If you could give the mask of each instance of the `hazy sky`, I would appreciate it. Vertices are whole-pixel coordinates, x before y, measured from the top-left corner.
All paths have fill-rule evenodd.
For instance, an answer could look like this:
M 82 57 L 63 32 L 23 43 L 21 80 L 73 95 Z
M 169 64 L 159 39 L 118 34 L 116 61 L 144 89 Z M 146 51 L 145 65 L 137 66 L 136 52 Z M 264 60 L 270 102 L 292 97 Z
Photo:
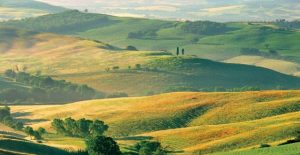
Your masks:
M 241 20 L 245 21 L 250 20 L 272 20 L 280 18 L 283 18 L 291 20 L 300 19 L 300 0 L 38 0 L 40 1 L 47 2 L 51 4 L 82 10 L 88 8 L 92 12 L 102 13 L 123 16 L 145 17 L 152 18 L 180 19 L 201 20 L 230 21 L 237 21 Z

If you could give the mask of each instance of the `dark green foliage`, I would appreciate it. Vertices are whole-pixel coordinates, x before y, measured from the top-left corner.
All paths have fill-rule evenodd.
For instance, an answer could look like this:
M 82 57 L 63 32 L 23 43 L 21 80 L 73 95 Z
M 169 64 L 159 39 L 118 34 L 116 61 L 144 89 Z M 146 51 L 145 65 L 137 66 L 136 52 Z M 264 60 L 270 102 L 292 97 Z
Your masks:
M 139 152 L 140 155 L 166 155 L 166 151 L 167 152 L 161 145 L 160 142 L 154 141 L 142 141 L 134 145 L 134 149 L 138 152 Z
M 91 137 L 86 140 L 87 150 L 89 154 L 90 155 L 120 155 L 122 154 L 120 150 L 118 145 L 112 138 L 103 136 L 98 136 L 94 137 Z
M 261 143 L 260 148 L 272 147 L 268 144 L 262 144 Z
M 48 132 L 44 129 L 46 128 L 39 127 L 37 131 L 40 135 L 43 135 L 47 133 Z
M 35 132 L 32 127 L 27 126 L 27 127 L 24 128 L 24 132 L 29 136 L 31 137 L 34 136 Z
M 10 70 L 6 70 L 4 73 L 4 75 L 11 78 L 15 78 L 16 76 L 16 74 L 13 70 L 9 69 Z
M 6 106 L 7 107 L 0 108 L 0 122 L 4 124 L 17 130 L 22 130 L 24 128 L 24 124 L 21 122 L 14 120 L 12 116 L 11 115 L 10 108 Z
M 139 69 L 138 70 L 142 68 L 142 65 L 140 64 L 136 64 L 135 67 L 135 69 Z
M 107 95 L 107 98 L 115 98 L 128 97 L 128 94 L 123 92 L 118 92 L 114 93 Z
M 277 25 L 281 27 L 281 28 L 290 29 L 299 29 L 300 27 L 300 22 L 299 20 L 297 21 L 298 20 L 294 21 L 279 20 L 278 20 L 274 23 Z
M 6 77 L 13 78 L 16 82 L 33 87 L 30 89 L 5 89 L 0 92 L 0 101 L 9 102 L 13 102 L 17 103 L 22 102 L 26 102 L 33 103 L 31 102 L 54 103 L 70 102 L 84 100 L 95 98 L 98 93 L 94 89 L 89 87 L 86 85 L 79 85 L 64 81 L 65 80 L 55 80 L 50 77 L 46 76 L 34 75 L 30 75 L 29 73 L 21 72 L 16 73 L 16 72 L 9 70 L 6 71 Z
M 222 34 L 230 30 L 226 25 L 226 24 L 214 22 L 206 21 L 197 21 L 193 22 L 187 22 L 183 24 L 182 29 L 184 32 L 189 33 L 201 35 L 211 35 Z
M 119 70 L 121 68 L 119 66 L 115 66 L 111 69 L 115 70 Z
M 102 121 L 98 120 L 93 121 L 83 118 L 79 120 L 75 120 L 71 118 L 66 118 L 65 120 L 55 119 L 53 120 L 51 124 L 58 134 L 61 134 L 74 137 L 78 137 L 97 136 L 101 136 L 105 133 L 104 132 L 108 130 L 108 126 Z
M 139 50 L 135 47 L 131 45 L 130 45 L 126 47 L 126 50 L 133 51 L 137 51 Z
M 151 29 L 149 30 L 142 30 L 135 32 L 131 32 L 128 34 L 128 38 L 131 39 L 150 39 L 155 37 L 156 36 L 158 35 L 156 33 L 157 29 Z

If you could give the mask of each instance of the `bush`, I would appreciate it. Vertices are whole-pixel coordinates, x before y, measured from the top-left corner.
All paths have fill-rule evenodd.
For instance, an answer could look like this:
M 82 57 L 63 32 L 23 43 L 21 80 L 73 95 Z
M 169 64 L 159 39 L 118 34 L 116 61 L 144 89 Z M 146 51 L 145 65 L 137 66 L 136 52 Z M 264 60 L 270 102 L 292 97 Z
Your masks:
M 133 148 L 138 152 L 139 152 L 140 155 L 154 155 L 152 154 L 161 155 L 165 155 L 167 151 L 163 149 L 163 148 L 160 143 L 161 142 L 153 141 L 143 141 L 136 143 Z
M 137 51 L 139 50 L 135 47 L 131 45 L 130 45 L 126 47 L 126 50 L 133 51 Z
M 262 148 L 271 147 L 269 144 L 261 144 L 259 148 Z
M 112 138 L 103 136 L 97 136 L 95 137 L 91 137 L 86 140 L 87 150 L 89 154 L 90 155 L 120 155 L 122 154 L 118 145 Z

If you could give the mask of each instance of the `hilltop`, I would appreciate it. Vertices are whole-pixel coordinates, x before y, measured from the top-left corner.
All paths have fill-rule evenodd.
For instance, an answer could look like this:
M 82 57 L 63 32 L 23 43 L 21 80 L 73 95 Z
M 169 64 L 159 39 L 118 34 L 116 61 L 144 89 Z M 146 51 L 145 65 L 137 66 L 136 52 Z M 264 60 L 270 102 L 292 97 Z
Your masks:
M 283 74 L 264 68 L 245 65 L 222 63 L 196 57 L 197 56 L 175 56 L 168 52 L 156 51 L 132 51 L 120 48 L 97 41 L 84 39 L 76 37 L 46 33 L 42 33 L 11 28 L 0 28 L 0 34 L 5 37 L 0 39 L 0 57 L 1 63 L 0 71 L 3 72 L 8 69 L 13 69 L 17 67 L 33 74 L 39 73 L 39 74 L 51 76 L 57 79 L 61 79 L 80 84 L 86 84 L 100 91 L 109 93 L 120 92 L 124 92 L 130 95 L 142 95 L 172 91 L 223 91 L 227 89 L 239 88 L 247 86 L 258 87 L 261 89 L 294 88 L 299 88 L 300 78 Z
M 17 119 L 24 120 L 30 125 L 34 127 L 44 127 L 51 132 L 50 123 L 54 118 L 61 118 L 72 117 L 77 119 L 81 118 L 96 119 L 104 120 L 110 127 L 107 134 L 118 139 L 120 144 L 125 147 L 138 140 L 153 138 L 161 141 L 163 145 L 168 146 L 174 150 L 178 151 L 207 153 L 252 148 L 264 143 L 275 145 L 286 140 L 294 137 L 299 128 L 299 100 L 300 95 L 299 91 L 264 91 L 260 92 L 226 93 L 172 93 L 146 97 L 95 100 L 73 103 L 65 105 L 19 106 L 15 106 L 11 107 Z M 72 144 L 68 139 L 63 143 L 64 139 L 56 137 L 50 136 L 49 141 L 52 145 L 56 143 L 62 147 L 67 146 L 74 145 L 80 148 L 82 147 L 76 138 Z
M 162 50 L 174 53 L 177 46 L 185 49 L 189 55 L 196 55 L 200 57 L 214 60 L 237 63 L 241 63 L 241 61 L 229 61 L 233 58 L 243 56 L 260 56 L 263 61 L 267 61 L 268 65 L 261 63 L 250 64 L 268 68 L 288 74 L 299 75 L 299 69 L 300 57 L 299 53 L 300 47 L 298 43 L 300 36 L 299 27 L 297 22 L 284 22 L 258 23 L 250 22 L 220 23 L 205 21 L 187 22 L 175 21 L 167 21 L 151 19 L 131 18 L 117 17 L 108 15 L 89 13 L 84 13 L 77 11 L 69 11 L 61 13 L 49 15 L 18 21 L 14 21 L 2 23 L 0 25 L 30 29 L 36 31 L 72 35 L 105 42 L 114 46 L 123 47 L 130 45 L 134 46 L 141 50 L 155 51 Z M 241 49 L 255 49 L 256 52 L 243 53 Z M 252 58 L 244 57 L 243 62 L 251 61 Z M 291 62 L 295 67 L 291 68 Z
M 51 13 L 56 13 L 65 11 L 66 9 L 62 7 L 50 5 L 46 3 L 39 2 L 34 0 L 25 0 L 27 1 L 19 0 L 0 0 L 0 21 L 3 20 L 19 19 L 31 17 L 39 16 Z

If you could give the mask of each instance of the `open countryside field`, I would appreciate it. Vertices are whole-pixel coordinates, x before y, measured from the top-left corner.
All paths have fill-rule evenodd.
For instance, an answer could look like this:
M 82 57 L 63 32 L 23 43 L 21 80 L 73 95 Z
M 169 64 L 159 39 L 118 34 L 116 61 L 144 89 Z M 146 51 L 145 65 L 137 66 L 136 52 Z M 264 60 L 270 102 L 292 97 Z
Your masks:
M 299 91 L 266 91 L 262 92 L 226 93 L 175 93 L 146 97 L 96 100 L 53 106 L 13 106 L 12 110 L 16 115 L 18 119 L 23 119 L 30 125 L 36 128 L 41 126 L 52 132 L 50 125 L 51 120 L 55 118 L 63 118 L 70 117 L 77 118 L 100 119 L 105 121 L 110 127 L 107 134 L 111 136 L 121 138 L 120 143 L 125 146 L 132 144 L 132 140 L 135 139 L 151 137 L 160 141 L 166 146 L 170 146 L 174 151 L 197 152 L 208 153 L 233 150 L 237 149 L 255 147 L 263 143 L 273 143 L 277 141 L 283 141 L 287 139 L 293 138 L 300 126 L 299 121 L 300 116 L 299 109 L 300 95 Z M 70 147 L 71 143 L 66 140 L 65 145 L 58 141 L 58 146 L 64 145 Z M 49 141 L 53 146 L 56 141 L 50 138 Z M 82 147 L 80 143 L 78 147 Z
M 1 25 L 30 29 L 35 31 L 48 32 L 52 32 L 60 34 L 67 34 L 105 42 L 118 47 L 125 47 L 131 44 L 141 50 L 161 51 L 162 50 L 175 53 L 177 47 L 185 48 L 188 55 L 196 55 L 200 57 L 215 60 L 222 61 L 236 57 L 245 55 L 239 51 L 243 48 L 255 48 L 259 50 L 263 53 L 268 53 L 269 49 L 275 51 L 279 54 L 271 58 L 267 57 L 262 57 L 263 61 L 276 61 L 277 65 L 267 65 L 263 64 L 258 66 L 274 69 L 283 73 L 298 75 L 299 69 L 300 57 L 299 53 L 300 47 L 298 43 L 298 39 L 300 35 L 299 29 L 286 29 L 279 26 L 278 23 L 256 23 L 238 22 L 212 25 L 205 26 L 217 32 L 219 27 L 225 27 L 224 30 L 216 34 L 212 34 L 198 31 L 206 27 L 195 24 L 186 22 L 174 21 L 166 21 L 150 19 L 116 17 L 107 15 L 87 13 L 82 13 L 78 11 L 67 11 L 67 12 L 19 21 L 4 23 L 0 24 Z M 297 67 L 292 70 L 288 68 L 291 62 Z M 240 61 L 234 61 L 234 63 L 240 63 Z M 79 23 L 81 27 L 76 27 Z M 184 28 L 188 26 L 188 31 Z M 249 61 L 244 56 L 244 60 Z M 285 68 L 279 66 L 286 66 Z M 140 35 L 137 37 L 134 35 Z
M 226 89 L 244 87 L 246 82 L 248 86 L 255 86 L 262 89 L 293 88 L 297 88 L 300 83 L 300 78 L 286 75 L 263 68 L 243 65 L 221 63 L 199 58 L 195 56 L 175 56 L 169 53 L 160 51 L 133 51 L 118 48 L 101 42 L 68 36 L 64 36 L 48 33 L 40 33 L 10 28 L 0 28 L 0 34 L 7 38 L 0 38 L 0 48 L 2 52 L 0 55 L 0 71 L 3 72 L 8 69 L 16 69 L 29 72 L 35 75 L 38 71 L 43 75 L 47 75 L 75 83 L 86 84 L 100 91 L 107 93 L 120 92 L 124 92 L 132 96 L 138 96 L 171 91 L 176 91 L 189 90 L 198 91 L 201 89 L 215 90 L 216 87 Z M 261 75 L 256 76 L 254 72 Z M 140 68 L 136 67 L 140 64 Z

